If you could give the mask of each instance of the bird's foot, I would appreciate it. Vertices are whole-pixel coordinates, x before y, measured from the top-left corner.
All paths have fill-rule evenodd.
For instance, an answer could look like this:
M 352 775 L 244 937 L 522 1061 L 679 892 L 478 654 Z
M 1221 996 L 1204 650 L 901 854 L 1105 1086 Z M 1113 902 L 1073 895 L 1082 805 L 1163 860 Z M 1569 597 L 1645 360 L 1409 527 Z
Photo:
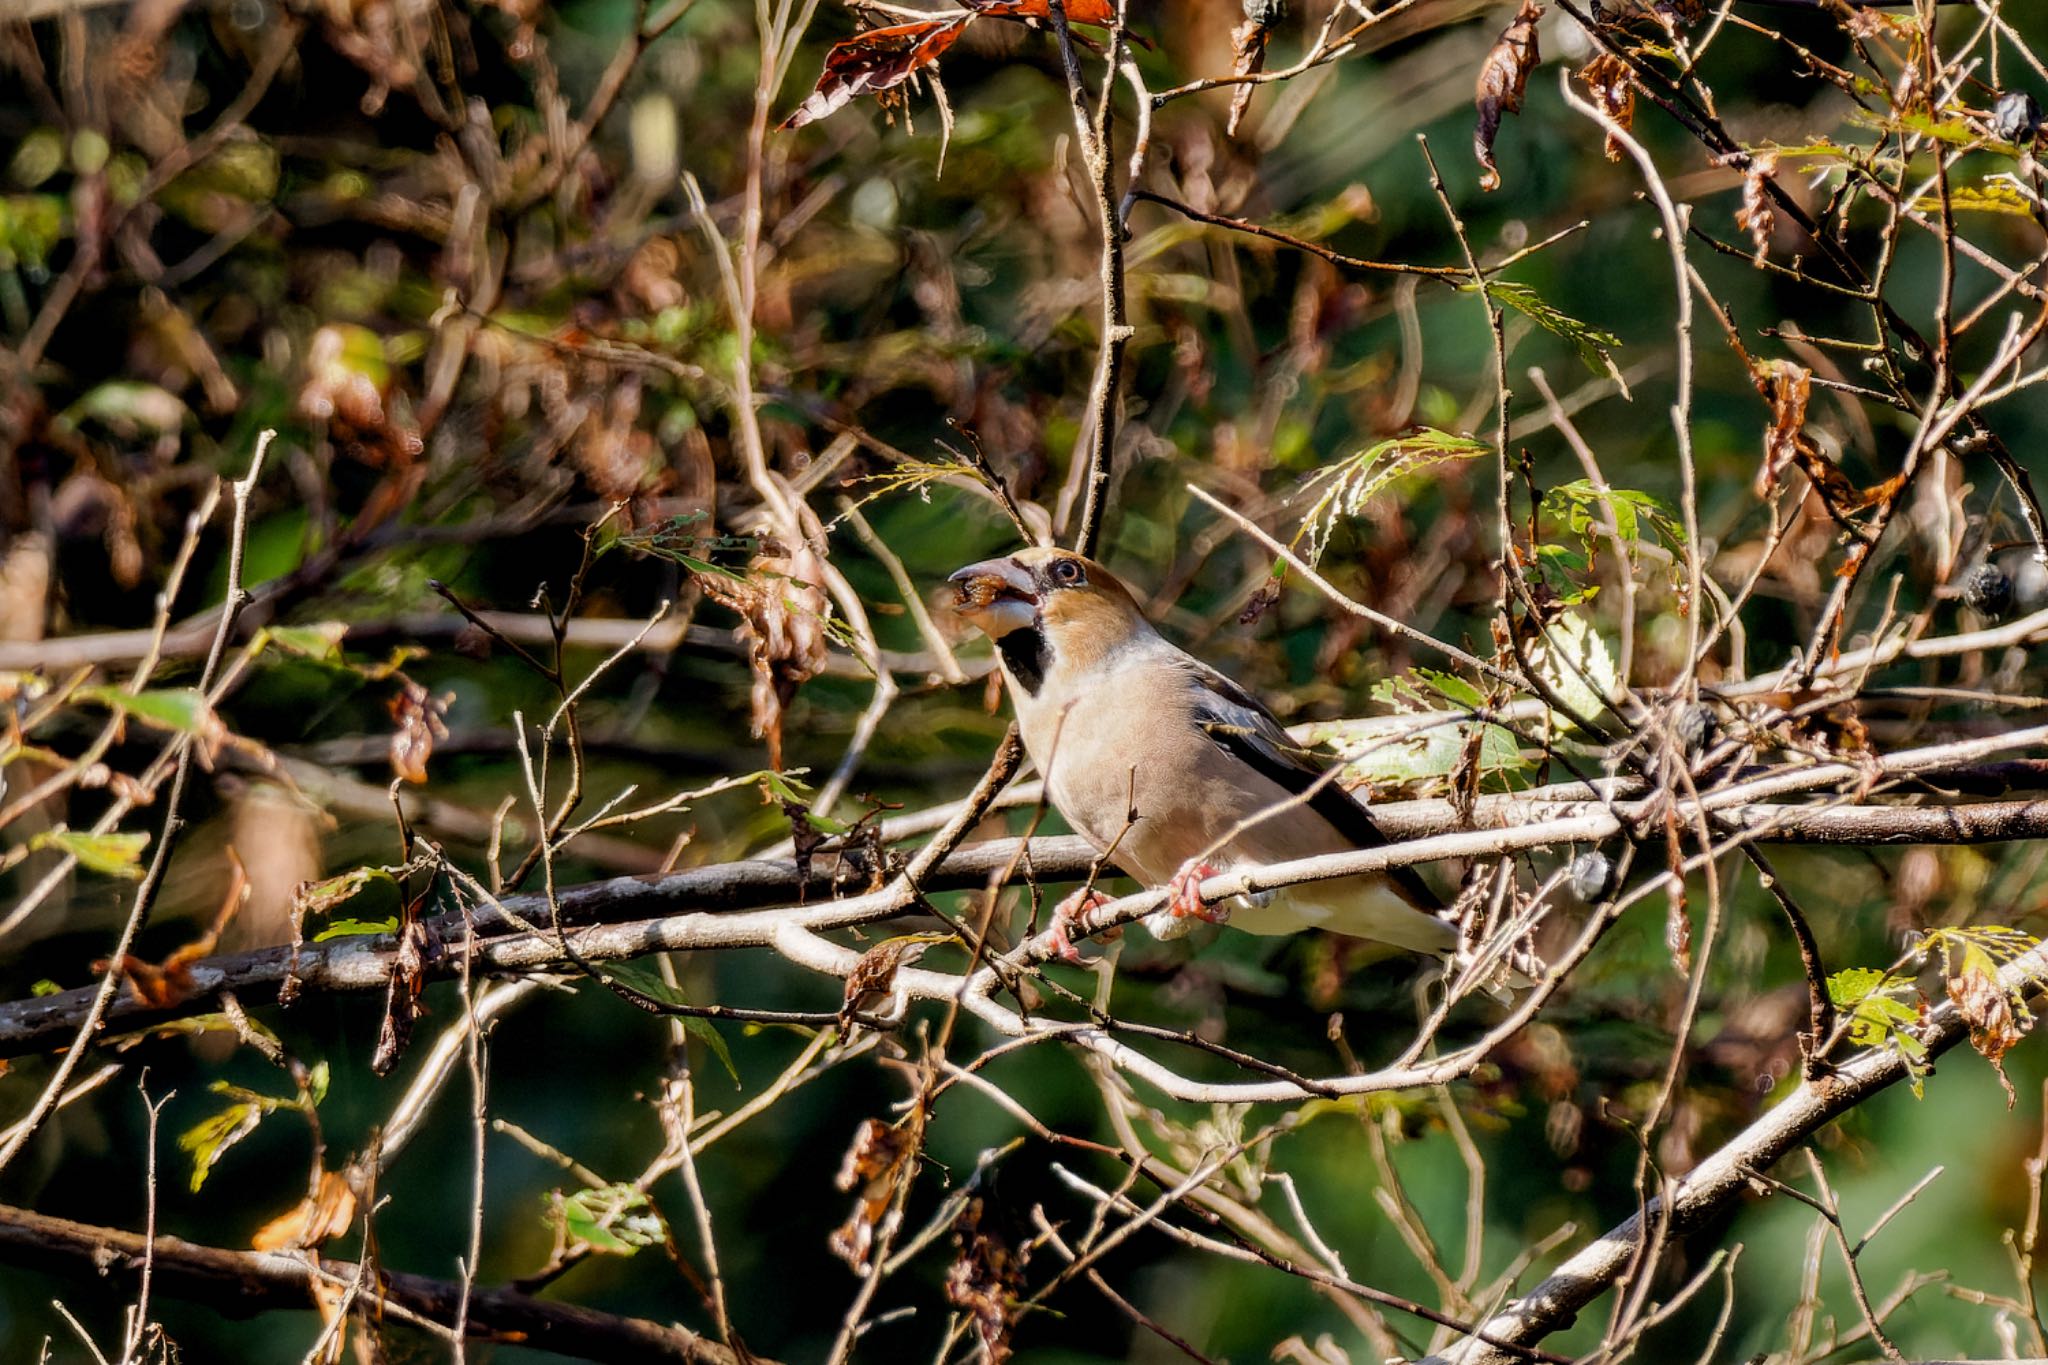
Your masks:
M 1167 905 L 1172 917 L 1179 919 L 1194 917 L 1212 923 L 1225 923 L 1230 913 L 1226 904 L 1206 905 L 1201 898 L 1200 887 L 1204 880 L 1218 874 L 1222 869 L 1202 859 L 1194 859 L 1183 865 L 1169 882 Z
M 1078 965 L 1084 961 L 1074 943 L 1072 935 L 1077 930 L 1086 935 L 1085 916 L 1094 910 L 1111 903 L 1115 898 L 1092 887 L 1084 887 L 1062 900 L 1055 909 L 1049 937 L 1055 956 L 1063 962 Z

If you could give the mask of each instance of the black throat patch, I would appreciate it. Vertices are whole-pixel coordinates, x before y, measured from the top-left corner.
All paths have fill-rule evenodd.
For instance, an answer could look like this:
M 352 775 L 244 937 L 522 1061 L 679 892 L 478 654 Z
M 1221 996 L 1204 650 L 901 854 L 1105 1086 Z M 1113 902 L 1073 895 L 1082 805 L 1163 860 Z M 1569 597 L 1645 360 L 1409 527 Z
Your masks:
M 1035 626 L 1010 631 L 997 638 L 995 643 L 1006 668 L 1017 685 L 1029 696 L 1035 696 L 1042 685 L 1050 660 L 1050 648 L 1042 629 Z

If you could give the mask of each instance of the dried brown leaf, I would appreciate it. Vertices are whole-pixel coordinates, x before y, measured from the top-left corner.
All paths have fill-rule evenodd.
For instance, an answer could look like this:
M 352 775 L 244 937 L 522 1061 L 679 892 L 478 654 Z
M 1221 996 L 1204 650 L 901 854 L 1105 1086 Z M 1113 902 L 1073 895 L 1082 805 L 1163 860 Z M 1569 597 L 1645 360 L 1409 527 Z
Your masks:
M 2009 1109 L 2016 1103 L 2016 1093 L 2003 1068 L 2002 1057 L 2025 1035 L 2027 1022 L 2015 1014 L 2012 997 L 1999 983 L 1995 974 L 1981 965 L 1972 964 L 1959 974 L 1947 977 L 1947 995 L 1969 1027 L 1971 1046 L 1993 1066 L 2006 1093 Z
M 251 1245 L 254 1250 L 267 1252 L 318 1247 L 347 1231 L 356 1210 L 356 1196 L 342 1173 L 324 1170 L 314 1194 L 302 1200 L 295 1208 L 269 1221 L 252 1236 Z
M 404 678 L 400 692 L 389 699 L 387 706 L 395 726 L 390 742 L 390 760 L 395 774 L 409 783 L 421 784 L 427 780 L 426 766 L 436 741 L 447 737 L 448 731 L 442 717 L 451 698 L 447 695 L 433 698 L 422 685 Z
M 1736 227 L 1749 232 L 1755 253 L 1755 260 L 1760 264 L 1766 259 L 1777 221 L 1773 202 L 1767 190 L 1767 185 L 1776 167 L 1776 153 L 1766 154 L 1749 158 L 1743 169 L 1742 202 L 1735 215 Z
M 779 127 L 794 130 L 828 116 L 863 94 L 884 92 L 904 83 L 952 47 L 973 14 L 948 19 L 919 21 L 870 30 L 838 43 L 827 53 L 824 69 L 811 95 Z
M 1544 11 L 1536 0 L 1523 0 L 1518 12 L 1484 60 L 1476 84 L 1475 105 L 1477 116 L 1474 137 L 1474 153 L 1483 169 L 1479 184 L 1487 192 L 1499 187 L 1501 180 L 1492 152 L 1503 115 L 1521 110 L 1529 74 L 1540 61 L 1536 27 Z
M 120 958 L 120 972 L 143 1003 L 152 1008 L 170 1008 L 189 998 L 195 989 L 191 967 L 214 952 L 225 929 L 248 899 L 249 880 L 239 857 L 231 846 L 227 851 L 230 868 L 230 883 L 217 914 L 203 933 L 169 953 L 160 965 L 131 956 Z M 111 963 L 104 959 L 92 963 L 94 973 L 104 973 Z
M 1632 129 L 1635 106 L 1635 89 L 1628 64 L 1618 55 L 1603 51 L 1591 59 L 1577 74 L 1577 78 L 1586 85 L 1599 106 L 1611 121 L 1624 131 Z M 1625 152 L 1613 133 L 1605 138 L 1604 151 L 1608 161 L 1620 161 Z
M 856 1016 L 877 1016 L 891 1007 L 897 973 L 901 969 L 915 964 L 941 936 L 909 935 L 882 941 L 862 955 L 847 975 L 840 1015 L 841 1037 L 851 1038 L 858 1027 Z M 896 1022 L 884 1016 L 884 1022 Z
M 1233 75 L 1240 77 L 1256 75 L 1264 68 L 1266 52 L 1273 27 L 1285 14 L 1285 4 L 1265 3 L 1261 0 L 1247 0 L 1245 20 L 1232 29 Z M 1254 83 L 1247 81 L 1235 86 L 1226 127 L 1226 136 L 1235 137 L 1255 89 Z
M 820 585 L 824 565 L 807 545 L 786 556 L 758 557 L 744 581 L 713 572 L 696 576 L 706 595 L 742 616 L 739 636 L 747 646 L 753 679 L 751 722 L 754 736 L 768 740 L 770 766 L 782 767 L 781 723 L 783 714 L 800 684 L 815 675 L 827 661 L 825 625 L 831 604 Z
M 417 1018 L 426 1012 L 420 1003 L 428 965 L 439 956 L 440 943 L 414 906 L 404 918 L 388 976 L 385 1006 L 378 1039 L 370 1061 L 371 1070 L 380 1077 L 391 1073 L 408 1045 Z
M 1774 491 L 1787 464 L 1794 464 L 1804 473 L 1832 516 L 1838 521 L 1894 498 L 1905 483 L 1903 473 L 1868 487 L 1860 487 L 1803 432 L 1811 386 L 1811 371 L 1782 359 L 1765 368 L 1756 384 L 1771 406 L 1771 422 L 1765 433 L 1765 455 L 1756 490 L 1761 498 Z M 1854 566 L 1869 549 L 1863 541 L 1851 545 L 1849 564 Z
M 908 1174 L 921 1144 L 921 1127 L 914 1119 L 897 1126 L 868 1118 L 859 1126 L 834 1182 L 842 1192 L 858 1192 L 855 1207 L 845 1223 L 830 1236 L 829 1248 L 861 1274 L 870 1270 L 870 1254 L 895 1201 L 899 1181 Z
M 1024 1284 L 1023 1270 L 1029 1257 L 1029 1244 L 1015 1245 L 996 1226 L 983 1195 L 968 1198 L 953 1226 L 957 1256 L 947 1272 L 944 1284 L 947 1301 L 969 1313 L 989 1365 L 1000 1365 L 1012 1356 L 1010 1335 L 1019 1310 L 1019 1296 Z

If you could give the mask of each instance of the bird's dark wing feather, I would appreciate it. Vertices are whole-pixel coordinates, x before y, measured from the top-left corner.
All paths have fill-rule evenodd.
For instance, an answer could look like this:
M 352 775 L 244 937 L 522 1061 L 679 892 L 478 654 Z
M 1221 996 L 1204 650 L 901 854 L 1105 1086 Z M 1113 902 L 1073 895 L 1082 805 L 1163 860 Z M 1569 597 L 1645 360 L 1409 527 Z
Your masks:
M 1262 703 L 1226 676 L 1191 657 L 1186 661 L 1201 689 L 1195 719 L 1210 741 L 1297 797 L 1309 792 L 1305 805 L 1360 848 L 1385 846 L 1388 842 L 1365 807 L 1327 775 L 1327 768 L 1296 743 Z M 1443 904 L 1410 867 L 1395 867 L 1387 873 L 1394 886 L 1418 909 L 1435 913 Z

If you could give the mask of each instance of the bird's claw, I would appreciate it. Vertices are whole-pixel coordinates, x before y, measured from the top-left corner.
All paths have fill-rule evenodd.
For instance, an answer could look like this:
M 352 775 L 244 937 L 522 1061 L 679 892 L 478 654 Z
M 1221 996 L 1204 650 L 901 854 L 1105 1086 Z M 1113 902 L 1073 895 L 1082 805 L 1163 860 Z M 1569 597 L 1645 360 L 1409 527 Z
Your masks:
M 1073 941 L 1072 933 L 1076 928 L 1086 932 L 1084 917 L 1090 912 L 1112 902 L 1114 898 L 1092 887 L 1084 887 L 1062 900 L 1055 909 L 1048 937 L 1055 956 L 1062 962 L 1080 966 L 1084 961 Z
M 1229 920 L 1229 910 L 1225 904 L 1208 905 L 1203 902 L 1200 893 L 1201 882 L 1223 870 L 1204 860 L 1196 859 L 1182 866 L 1170 881 L 1168 888 L 1168 908 L 1174 918 L 1196 917 L 1208 922 L 1220 924 Z

